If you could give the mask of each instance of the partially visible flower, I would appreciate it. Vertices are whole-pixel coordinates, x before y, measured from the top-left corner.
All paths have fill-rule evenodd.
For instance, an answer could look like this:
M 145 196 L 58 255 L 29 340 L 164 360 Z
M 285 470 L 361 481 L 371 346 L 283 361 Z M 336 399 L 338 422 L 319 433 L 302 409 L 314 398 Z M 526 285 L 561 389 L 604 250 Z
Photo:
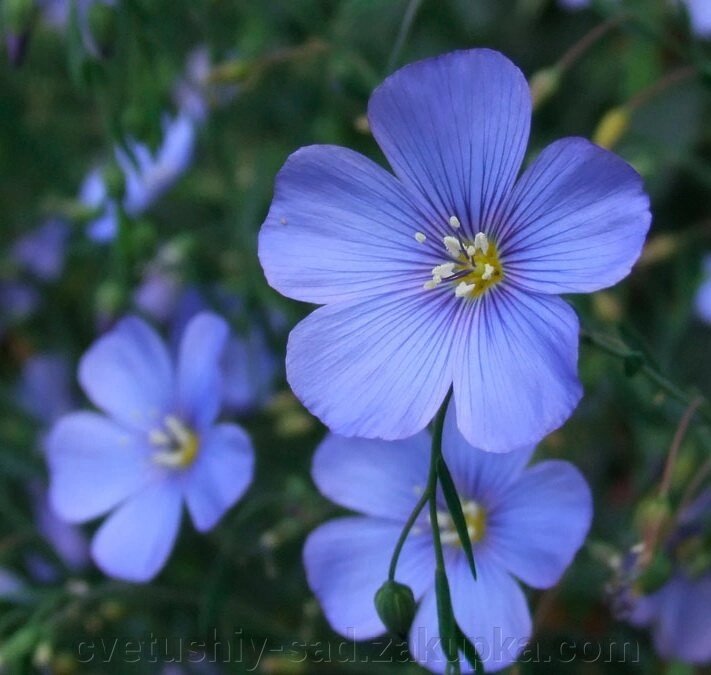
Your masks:
M 57 279 L 63 271 L 66 254 L 66 245 L 69 234 L 69 229 L 66 223 L 57 219 L 51 219 L 31 232 L 18 239 L 12 247 L 12 256 L 19 265 L 39 279 L 45 281 L 52 281 Z
M 144 213 L 182 176 L 192 161 L 195 141 L 195 128 L 193 120 L 185 113 L 181 112 L 175 117 L 165 119 L 163 143 L 154 154 L 145 144 L 134 141 L 129 142 L 132 158 L 120 147 L 115 148 L 116 160 L 125 177 L 125 192 L 123 207 L 128 215 L 136 217 Z M 118 216 L 116 206 L 109 197 L 107 188 L 101 168 L 94 168 L 87 176 L 80 190 L 80 201 L 89 208 L 99 210 L 99 215 L 89 224 L 89 236 L 97 242 L 111 241 L 117 234 Z
M 108 575 L 133 581 L 148 581 L 164 566 L 177 537 L 184 502 L 197 530 L 209 531 L 246 490 L 253 475 L 253 450 L 247 434 L 237 425 L 215 423 L 222 405 L 222 375 L 220 363 L 230 329 L 221 318 L 208 312 L 196 315 L 185 328 L 177 358 L 173 362 L 164 343 L 144 321 L 134 317 L 126 318 L 90 348 L 80 362 L 79 381 L 87 396 L 103 413 L 84 411 L 63 416 L 53 428 L 48 441 L 51 504 L 61 517 L 70 522 L 85 522 L 113 511 L 92 539 L 92 556 L 100 568 Z
M 711 37 L 711 2 L 708 0 L 684 0 L 688 11 L 692 29 L 694 33 L 701 38 L 707 38 Z
M 0 336 L 8 328 L 32 315 L 40 304 L 40 296 L 36 288 L 29 284 L 16 280 L 0 280 Z
M 575 312 L 559 294 L 591 292 L 614 285 L 626 276 L 639 255 L 650 223 L 649 201 L 639 175 L 625 161 L 582 138 L 562 139 L 545 148 L 518 178 L 528 141 L 531 112 L 530 89 L 522 73 L 503 55 L 483 48 L 446 54 L 406 66 L 386 79 L 373 93 L 368 107 L 371 130 L 395 172 L 395 177 L 362 155 L 337 146 L 310 146 L 291 154 L 277 177 L 273 203 L 259 236 L 259 257 L 270 285 L 291 298 L 321 305 L 292 331 L 286 352 L 287 379 L 298 398 L 336 434 L 393 440 L 416 434 L 430 422 L 452 386 L 461 431 L 470 442 L 488 451 L 505 452 L 537 441 L 566 422 L 583 394 L 577 375 L 579 324 Z
M 711 324 L 711 255 L 705 258 L 703 265 L 703 279 L 695 297 L 695 309 L 698 316 L 702 321 Z
M 454 406 L 450 406 L 445 423 L 442 449 L 460 495 L 479 574 L 475 582 L 443 499 L 439 499 L 438 514 L 455 617 L 461 629 L 477 647 L 487 672 L 498 670 L 514 662 L 531 636 L 531 615 L 517 579 L 535 588 L 548 588 L 557 582 L 586 538 L 592 516 L 591 493 L 583 476 L 570 464 L 563 461 L 545 461 L 526 468 L 534 448 L 520 449 L 504 455 L 479 451 L 468 444 L 457 429 Z M 387 576 L 389 561 L 402 528 L 427 481 L 430 441 L 428 433 L 422 432 L 408 439 L 394 442 L 346 438 L 330 435 L 319 447 L 313 460 L 312 475 L 321 492 L 335 502 L 362 515 L 334 519 L 316 529 L 308 538 L 303 554 L 308 580 L 334 630 L 355 640 L 370 639 L 386 631 L 374 608 L 374 595 Z M 439 636 L 433 576 L 435 566 L 429 517 L 421 515 L 404 547 L 397 569 L 396 580 L 410 586 L 420 603 L 409 637 L 411 651 L 420 663 L 432 671 L 444 672 L 445 659 L 437 643 Z
M 75 401 L 72 392 L 71 369 L 68 360 L 62 355 L 51 353 L 33 355 L 24 362 L 18 393 L 19 400 L 24 409 L 44 425 L 49 426 L 53 423 L 62 415 L 68 412 L 74 407 Z
M 641 627 L 649 627 L 652 632 L 655 648 L 661 657 L 668 660 L 672 659 L 691 664 L 711 664 L 711 571 L 707 563 L 705 571 L 698 572 L 687 569 L 683 559 L 683 550 L 685 543 L 704 532 L 703 527 L 708 528 L 711 518 L 711 491 L 706 491 L 680 516 L 678 526 L 667 543 L 668 552 L 675 560 L 675 568 L 672 578 L 658 590 L 648 595 L 634 596 L 634 588 L 630 594 L 630 609 L 627 620 L 634 625 Z
M 22 579 L 13 572 L 4 568 L 0 568 L 0 600 L 7 600 L 14 601 L 26 591 L 26 586 Z

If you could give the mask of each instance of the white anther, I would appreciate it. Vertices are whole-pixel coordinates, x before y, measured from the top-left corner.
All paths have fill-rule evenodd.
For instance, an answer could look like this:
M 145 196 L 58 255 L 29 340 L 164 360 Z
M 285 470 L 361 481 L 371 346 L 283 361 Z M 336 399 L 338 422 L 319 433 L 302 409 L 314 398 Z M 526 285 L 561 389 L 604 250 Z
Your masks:
M 149 440 L 152 445 L 161 446 L 167 446 L 171 444 L 171 438 L 165 432 L 155 429 L 149 432 Z
M 484 255 L 487 253 L 489 247 L 488 238 L 483 232 L 480 232 L 475 235 L 474 241 L 474 245 L 475 249 L 480 249 Z
M 455 291 L 455 295 L 458 297 L 465 297 L 475 290 L 476 287 L 475 284 L 468 284 L 462 281 L 456 286 Z
M 431 279 L 424 283 L 423 288 L 426 290 L 431 290 L 441 283 L 441 278 L 439 277 L 434 277 Z
M 191 438 L 190 433 L 183 423 L 175 416 L 167 416 L 165 419 L 165 426 L 175 439 L 181 444 L 186 444 L 190 442 Z
M 450 255 L 456 258 L 461 254 L 461 245 L 459 241 L 456 237 L 450 236 L 444 236 L 443 241 L 445 246 Z
M 417 242 L 421 244 L 425 242 L 426 238 L 425 234 L 421 232 L 416 232 L 414 236 Z
M 475 246 L 471 245 L 470 245 L 466 247 L 466 252 L 469 257 L 472 258 L 475 256 L 477 250 Z
M 490 280 L 495 270 L 493 266 L 489 264 L 485 264 L 484 268 L 484 272 L 482 275 L 482 279 L 485 280 Z
M 446 263 L 435 266 L 432 270 L 432 273 L 434 277 L 446 278 L 454 273 L 454 269 L 455 263 Z
M 461 227 L 461 223 L 457 217 L 453 215 L 449 219 L 449 223 L 452 228 L 457 229 Z

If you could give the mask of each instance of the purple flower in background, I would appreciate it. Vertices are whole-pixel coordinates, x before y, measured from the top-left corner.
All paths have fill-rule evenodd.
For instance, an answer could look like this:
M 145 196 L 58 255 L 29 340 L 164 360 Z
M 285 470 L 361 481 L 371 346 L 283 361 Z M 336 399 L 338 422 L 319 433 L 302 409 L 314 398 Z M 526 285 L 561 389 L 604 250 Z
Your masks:
M 707 256 L 704 260 L 703 267 L 703 280 L 695 296 L 695 308 L 697 316 L 706 323 L 711 324 L 711 256 Z
M 711 2 L 708 0 L 685 0 L 693 32 L 699 37 L 703 38 L 707 38 L 711 37 Z
M 106 414 L 84 411 L 63 416 L 53 428 L 48 441 L 51 505 L 68 522 L 84 522 L 113 511 L 97 532 L 92 543 L 92 557 L 106 574 L 132 581 L 147 581 L 159 573 L 172 549 L 180 526 L 183 501 L 197 530 L 203 532 L 212 528 L 249 486 L 253 471 L 253 452 L 249 438 L 238 425 L 215 423 L 222 405 L 222 373 L 219 365 L 229 332 L 227 324 L 215 314 L 200 313 L 186 326 L 175 363 L 158 335 L 143 321 L 132 316 L 123 320 L 110 332 L 98 340 L 82 358 L 79 369 L 80 384 L 91 401 Z
M 53 281 L 61 276 L 65 261 L 66 245 L 69 234 L 69 228 L 66 223 L 60 220 L 53 219 L 18 239 L 12 247 L 12 256 L 19 265 L 39 279 L 45 281 Z
M 627 275 L 639 254 L 650 223 L 649 202 L 637 173 L 618 157 L 581 138 L 566 138 L 547 147 L 517 180 L 529 134 L 531 102 L 528 84 L 520 71 L 500 53 L 482 49 L 454 53 L 412 64 L 391 75 L 372 95 L 369 106 L 370 128 L 395 172 L 396 178 L 363 156 L 336 146 L 310 146 L 293 153 L 278 175 L 273 203 L 260 233 L 259 256 L 270 285 L 289 297 L 321 305 L 290 334 L 286 363 L 288 381 L 305 406 L 335 432 L 349 436 L 401 439 L 422 430 L 432 418 L 452 385 L 461 433 L 484 450 L 507 451 L 538 440 L 568 419 L 583 393 L 577 377 L 578 319 L 559 293 L 590 292 L 612 285 Z
M 193 120 L 186 113 L 180 113 L 174 118 L 165 120 L 163 143 L 154 155 L 146 145 L 133 141 L 129 143 L 133 158 L 117 146 L 115 151 L 116 159 L 124 174 L 126 183 L 123 206 L 129 216 L 138 216 L 146 211 L 183 175 L 192 160 L 195 142 L 195 128 Z M 100 243 L 110 241 L 116 236 L 118 220 L 116 205 L 108 198 L 107 190 L 101 170 L 95 167 L 87 176 L 80 191 L 80 201 L 91 209 L 100 209 L 100 213 L 89 226 L 89 236 Z
M 36 288 L 29 284 L 20 281 L 0 279 L 0 336 L 11 326 L 22 321 L 32 315 L 40 304 L 40 297 Z
M 531 635 L 531 619 L 525 597 L 515 578 L 535 588 L 548 588 L 557 582 L 586 537 L 592 518 L 591 494 L 583 477 L 569 462 L 545 461 L 526 469 L 534 448 L 520 449 L 507 454 L 486 453 L 469 445 L 457 429 L 454 407 L 450 406 L 445 423 L 442 450 L 457 486 L 473 544 L 479 578 L 474 580 L 442 497 L 439 508 L 446 567 L 451 586 L 454 613 L 459 626 L 477 647 L 487 672 L 501 669 L 515 660 Z M 334 502 L 363 514 L 336 519 L 317 528 L 306 541 L 304 559 L 308 581 L 334 630 L 356 640 L 370 639 L 386 631 L 374 608 L 373 597 L 387 575 L 390 557 L 404 524 L 426 484 L 430 449 L 430 436 L 423 432 L 408 439 L 394 442 L 328 436 L 315 453 L 312 475 L 321 492 Z M 444 655 L 436 647 L 438 625 L 433 581 L 435 564 L 428 516 L 421 515 L 405 545 L 399 561 L 396 579 L 410 586 L 420 603 L 410 634 L 410 648 L 417 660 L 431 670 L 444 671 Z

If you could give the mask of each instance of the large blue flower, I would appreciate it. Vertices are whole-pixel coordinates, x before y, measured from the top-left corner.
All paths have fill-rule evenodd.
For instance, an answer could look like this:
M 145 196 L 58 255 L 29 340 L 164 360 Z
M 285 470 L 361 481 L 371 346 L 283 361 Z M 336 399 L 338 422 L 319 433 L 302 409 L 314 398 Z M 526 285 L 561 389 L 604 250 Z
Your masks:
M 454 613 L 461 628 L 477 646 L 488 672 L 502 668 L 516 659 L 531 635 L 531 619 L 525 598 L 514 577 L 538 589 L 555 585 L 586 537 L 592 517 L 591 493 L 582 475 L 565 461 L 544 461 L 526 469 L 534 448 L 520 449 L 504 455 L 483 452 L 470 446 L 457 430 L 454 408 L 450 405 L 443 434 L 443 452 L 458 490 L 473 543 L 479 578 L 475 582 L 443 499 L 439 506 L 446 567 L 451 586 Z M 343 506 L 364 514 L 335 519 L 319 527 L 309 536 L 303 554 L 309 584 L 317 596 L 332 627 L 341 634 L 361 641 L 385 633 L 372 599 L 386 577 L 394 545 L 427 480 L 430 440 L 424 432 L 397 442 L 328 436 L 316 452 L 311 473 L 322 494 Z M 405 545 L 398 565 L 397 580 L 410 586 L 421 603 L 410 633 L 410 649 L 421 664 L 435 671 L 444 671 L 444 656 L 437 647 L 438 627 L 434 586 L 434 557 L 428 517 L 422 514 Z
M 578 321 L 572 309 L 556 294 L 593 291 L 616 283 L 627 274 L 639 254 L 650 223 L 649 205 L 639 175 L 621 159 L 581 138 L 562 139 L 545 149 L 517 181 L 528 139 L 531 110 L 530 90 L 521 72 L 501 54 L 486 49 L 452 53 L 410 65 L 393 74 L 374 92 L 369 105 L 369 123 L 397 178 L 356 152 L 333 146 L 308 146 L 291 155 L 278 176 L 274 200 L 260 234 L 259 255 L 269 283 L 286 296 L 323 305 L 291 332 L 287 356 L 287 377 L 298 398 L 334 431 L 343 435 L 397 439 L 417 433 L 430 422 L 452 384 L 461 431 L 470 442 L 486 450 L 505 451 L 536 441 L 566 421 L 582 395 L 577 375 Z
M 215 424 L 221 405 L 221 371 L 219 365 L 229 332 L 226 322 L 214 314 L 200 313 L 185 328 L 175 368 L 163 342 L 145 322 L 133 317 L 122 320 L 112 332 L 99 339 L 82 358 L 79 371 L 80 384 L 93 403 L 107 414 L 81 411 L 61 417 L 48 438 L 51 504 L 59 515 L 69 522 L 83 522 L 114 511 L 96 533 L 91 547 L 94 560 L 109 575 L 134 581 L 144 581 L 153 577 L 163 566 L 178 534 L 183 501 L 198 531 L 208 531 L 241 496 L 252 480 L 253 452 L 248 436 L 235 424 Z

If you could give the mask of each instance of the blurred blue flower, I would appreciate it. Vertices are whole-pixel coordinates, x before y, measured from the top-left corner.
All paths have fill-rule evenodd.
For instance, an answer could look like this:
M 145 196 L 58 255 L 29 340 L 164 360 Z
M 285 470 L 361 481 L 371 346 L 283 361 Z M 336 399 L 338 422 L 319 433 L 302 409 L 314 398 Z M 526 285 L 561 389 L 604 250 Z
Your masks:
M 697 316 L 704 322 L 711 324 L 711 256 L 707 256 L 704 261 L 703 266 L 703 279 L 695 297 L 695 308 Z
M 486 453 L 469 445 L 457 429 L 454 406 L 450 406 L 445 422 L 442 450 L 459 492 L 473 545 L 478 574 L 475 582 L 442 497 L 438 513 L 455 617 L 461 628 L 477 647 L 488 673 L 512 664 L 531 636 L 531 618 L 524 594 L 515 579 L 539 589 L 555 585 L 584 541 L 592 519 L 592 502 L 589 487 L 579 471 L 566 461 L 544 461 L 526 469 L 534 448 L 520 449 L 507 454 Z M 316 451 L 311 471 L 320 492 L 333 501 L 362 515 L 337 518 L 317 528 L 307 539 L 303 555 L 308 582 L 320 602 L 331 626 L 339 633 L 357 640 L 369 639 L 386 632 L 372 603 L 375 593 L 385 579 L 393 549 L 404 524 L 426 484 L 430 449 L 429 433 L 423 432 L 406 440 L 389 442 L 328 436 Z M 435 642 L 439 634 L 433 581 L 435 564 L 428 516 L 421 515 L 404 547 L 395 579 L 410 586 L 420 603 L 409 637 L 411 651 L 423 666 L 443 673 L 445 661 Z
M 63 271 L 66 254 L 66 246 L 70 231 L 66 223 L 57 219 L 51 219 L 39 227 L 18 239 L 13 246 L 11 252 L 13 258 L 20 266 L 42 281 L 53 281 L 59 278 Z
M 461 432 L 469 441 L 489 451 L 507 451 L 536 441 L 565 422 L 583 395 L 577 372 L 579 324 L 574 311 L 557 294 L 596 291 L 624 278 L 639 255 L 650 223 L 649 203 L 638 174 L 621 159 L 581 138 L 566 138 L 547 147 L 517 180 L 529 135 L 531 102 L 528 84 L 520 71 L 500 53 L 484 49 L 457 52 L 412 64 L 391 75 L 372 95 L 369 106 L 370 128 L 398 178 L 356 152 L 334 146 L 310 146 L 293 153 L 278 175 L 273 203 L 259 237 L 259 256 L 270 285 L 291 298 L 322 305 L 291 332 L 286 361 L 288 381 L 303 404 L 337 434 L 394 439 L 411 436 L 429 424 L 452 384 Z
M 4 280 L 0 279 L 0 336 L 13 325 L 31 316 L 40 304 L 40 295 L 35 287 L 27 283 L 12 279 Z
M 48 441 L 51 504 L 61 517 L 70 522 L 83 522 L 114 511 L 96 533 L 92 543 L 92 558 L 107 575 L 138 582 L 152 579 L 165 564 L 179 531 L 183 501 L 197 530 L 209 531 L 246 490 L 253 475 L 253 450 L 247 434 L 237 425 L 215 423 L 222 404 L 222 375 L 220 363 L 229 332 L 226 322 L 214 314 L 202 313 L 194 317 L 185 328 L 176 360 L 172 360 L 164 343 L 144 321 L 134 317 L 126 318 L 90 348 L 80 362 L 79 381 L 90 400 L 106 414 L 84 411 L 63 416 L 52 429 Z
M 144 213 L 171 187 L 176 183 L 190 165 L 193 156 L 195 141 L 195 124 L 188 114 L 181 112 L 174 118 L 165 120 L 163 142 L 154 155 L 145 144 L 132 141 L 128 143 L 132 156 L 118 146 L 115 150 L 116 161 L 124 174 L 126 183 L 123 207 L 128 215 L 135 217 Z M 115 204 L 109 197 L 102 171 L 98 166 L 88 174 L 80 190 L 79 200 L 86 206 L 101 211 L 89 225 L 88 234 L 95 242 L 110 242 L 116 235 L 118 224 L 118 211 Z
M 33 355 L 24 362 L 18 393 L 19 402 L 25 410 L 44 426 L 50 427 L 60 416 L 75 408 L 75 400 L 72 391 L 72 376 L 69 362 L 64 356 L 52 353 Z
M 672 579 L 652 594 L 635 598 L 627 620 L 638 627 L 650 627 L 656 650 L 662 658 L 693 664 L 711 664 L 711 569 L 696 575 L 686 570 L 678 559 Z M 703 534 L 703 520 L 708 528 L 711 515 L 711 490 L 706 490 L 691 505 L 680 514 L 676 528 L 669 541 L 670 555 L 675 556 L 674 550 L 691 537 Z

